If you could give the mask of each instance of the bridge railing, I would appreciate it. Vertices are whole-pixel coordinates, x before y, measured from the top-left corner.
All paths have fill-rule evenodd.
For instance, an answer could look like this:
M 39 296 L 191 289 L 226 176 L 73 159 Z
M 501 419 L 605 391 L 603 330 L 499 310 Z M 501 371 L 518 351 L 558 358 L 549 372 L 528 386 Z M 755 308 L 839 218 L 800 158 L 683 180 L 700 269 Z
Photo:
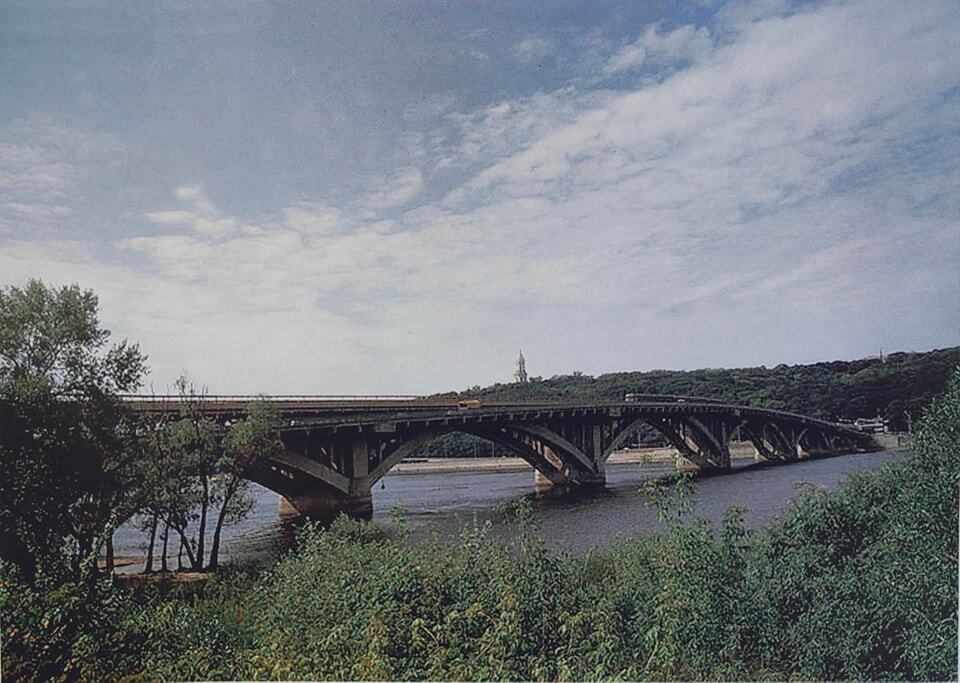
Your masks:
M 272 395 L 260 394 L 254 395 L 200 394 L 189 398 L 193 400 L 216 402 L 250 402 L 258 400 L 275 401 L 320 401 L 369 400 L 410 401 L 419 400 L 425 400 L 426 397 L 418 395 L 351 395 L 341 394 L 319 395 Z M 123 394 L 119 397 L 124 401 L 139 402 L 179 402 L 182 397 L 178 395 L 168 394 Z
M 258 394 L 199 394 L 190 398 L 194 400 L 217 402 L 249 402 L 257 400 L 276 401 L 419 401 L 436 403 L 455 402 L 462 400 L 456 397 L 442 397 L 423 395 L 395 394 L 369 395 L 353 394 L 298 394 L 280 395 Z M 583 399 L 560 397 L 522 398 L 486 398 L 480 400 L 494 404 L 521 404 L 568 403 L 572 404 L 589 403 L 651 402 L 700 403 L 725 403 L 720 399 L 682 395 L 665 394 L 629 393 L 622 399 L 611 398 Z M 173 402 L 180 401 L 182 397 L 177 394 L 121 394 L 120 398 L 125 401 L 146 402 Z

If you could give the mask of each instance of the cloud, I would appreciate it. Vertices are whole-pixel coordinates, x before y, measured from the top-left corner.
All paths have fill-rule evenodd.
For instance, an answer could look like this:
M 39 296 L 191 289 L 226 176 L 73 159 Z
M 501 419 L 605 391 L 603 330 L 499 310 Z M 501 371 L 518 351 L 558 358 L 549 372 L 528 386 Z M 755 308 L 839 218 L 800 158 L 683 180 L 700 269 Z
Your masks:
M 204 217 L 192 212 L 175 210 L 171 211 L 150 212 L 145 215 L 147 219 L 160 225 L 185 225 L 205 236 L 213 238 L 219 238 L 228 235 L 235 230 L 236 225 L 234 219 L 230 218 L 222 219 L 212 219 Z
M 514 46 L 513 51 L 516 58 L 522 62 L 530 62 L 540 60 L 550 56 L 554 53 L 556 48 L 550 40 L 540 36 L 530 36 L 520 41 Z
M 637 69 L 649 64 L 664 65 L 675 65 L 679 63 L 695 62 L 704 59 L 713 47 L 713 42 L 708 29 L 704 27 L 697 28 L 692 25 L 687 25 L 661 34 L 654 25 L 647 27 L 636 41 L 624 46 L 609 58 L 604 67 L 604 74 L 610 75 L 629 70 Z
M 444 167 L 463 168 L 476 168 L 519 153 L 549 132 L 572 122 L 588 106 L 601 104 L 604 95 L 595 91 L 584 94 L 568 87 L 554 92 L 536 94 L 520 99 L 502 101 L 467 113 L 453 113 L 446 115 L 452 131 L 443 141 L 444 148 L 438 153 Z
M 183 225 L 204 236 L 215 239 L 226 237 L 235 231 L 237 227 L 237 221 L 231 217 L 220 217 L 215 206 L 206 197 L 199 186 L 182 186 L 175 189 L 174 194 L 178 199 L 194 204 L 196 211 L 172 210 L 149 212 L 144 215 L 146 219 L 156 224 L 168 226 Z
M 573 121 L 546 133 L 525 149 L 488 167 L 472 185 L 479 189 L 497 182 L 512 183 L 512 192 L 548 192 L 565 179 L 586 183 L 580 187 L 658 181 L 653 175 L 680 173 L 687 184 L 663 188 L 690 198 L 692 189 L 722 182 L 723 196 L 737 202 L 752 189 L 756 201 L 782 197 L 790 185 L 821 184 L 825 167 L 832 176 L 863 161 L 883 143 L 888 130 L 876 123 L 899 115 L 902 128 L 915 129 L 914 107 L 935 106 L 955 83 L 949 49 L 953 38 L 933 26 L 934 17 L 908 12 L 886 23 L 875 5 L 872 12 L 843 8 L 750 24 L 736 42 L 718 50 L 708 64 L 682 71 L 664 81 L 601 100 L 600 106 L 583 106 Z M 925 79 L 917 83 L 913 65 L 900 54 L 879 45 L 860 21 L 901 45 L 923 46 Z M 733 186 L 734 179 L 756 183 L 755 187 Z M 908 91 L 891 87 L 893 81 L 912 86 Z
M 198 186 L 182 186 L 175 189 L 174 194 L 179 199 L 192 202 L 200 210 L 207 212 L 214 212 L 215 208 L 211 202 L 204 195 L 202 189 Z
M 69 219 L 74 213 L 79 187 L 91 167 L 101 166 L 120 152 L 120 144 L 118 136 L 67 126 L 48 116 L 36 114 L 16 119 L 0 129 L 0 238 L 32 236 L 37 238 L 63 235 L 73 229 Z
M 491 59 L 488 53 L 479 48 L 474 47 L 467 50 L 466 54 L 473 59 L 477 61 L 484 62 L 488 61 Z
M 373 209 L 384 209 L 404 204 L 411 200 L 420 192 L 424 185 L 424 178 L 419 168 L 411 166 L 399 169 L 382 180 L 379 187 L 370 191 L 366 198 L 367 205 Z
M 691 28 L 661 35 L 649 28 L 640 39 L 665 59 L 696 55 L 686 69 L 629 91 L 597 93 L 594 100 L 579 93 L 556 93 L 547 110 L 573 109 L 509 153 L 471 143 L 465 148 L 472 155 L 489 151 L 489 165 L 447 198 L 453 211 L 480 204 L 489 211 L 508 198 L 536 197 L 551 203 L 551 242 L 538 245 L 538 257 L 565 250 L 578 255 L 578 263 L 592 275 L 581 301 L 598 312 L 614 301 L 625 310 L 652 311 L 644 330 L 664 329 L 664 316 L 696 320 L 697 328 L 727 332 L 738 319 L 745 330 L 763 313 L 769 321 L 781 320 L 781 311 L 805 312 L 817 346 L 838 348 L 840 339 L 863 336 L 849 325 L 876 326 L 865 319 L 871 301 L 896 299 L 929 327 L 945 330 L 956 313 L 942 317 L 944 298 L 928 289 L 912 297 L 889 286 L 890 273 L 913 280 L 957 282 L 950 274 L 958 262 L 956 232 L 943 217 L 957 211 L 956 158 L 946 151 L 956 139 L 956 36 L 945 28 L 953 11 L 945 5 L 929 6 L 922 12 L 871 4 L 854 6 L 832 5 L 801 14 L 727 22 L 725 44 L 708 50 L 690 48 L 700 40 Z M 508 101 L 487 113 L 475 130 L 508 131 L 525 122 Z M 520 229 L 527 227 L 504 210 L 501 220 Z M 829 335 L 812 331 L 826 324 Z
M 0 254 L 0 271 L 13 283 L 41 273 L 52 284 L 78 282 L 98 293 L 104 322 L 114 333 L 114 338 L 134 339 L 149 356 L 150 383 L 157 392 L 173 392 L 173 380 L 184 370 L 215 391 L 257 392 L 282 390 L 336 393 L 350 390 L 341 369 L 362 367 L 367 353 L 362 328 L 345 317 L 310 306 L 310 300 L 302 298 L 302 289 L 289 289 L 275 300 L 261 294 L 251 304 L 246 295 L 257 290 L 256 283 L 244 283 L 242 290 L 231 290 L 234 279 L 221 283 L 169 277 L 167 271 L 153 273 L 126 266 L 107 265 L 89 257 L 82 243 L 58 241 L 38 245 L 20 241 L 7 244 Z M 206 253 L 207 244 L 185 236 L 178 245 L 168 241 L 166 258 L 176 257 L 197 260 L 198 255 L 216 262 L 216 253 Z M 300 363 L 286 363 L 278 359 L 300 357 Z M 272 294 L 276 293 L 268 279 L 263 286 Z
M 657 79 L 622 79 L 614 90 L 584 80 L 522 97 L 498 98 L 464 113 L 438 108 L 441 124 L 418 137 L 422 158 L 374 180 L 357 200 L 286 199 L 252 216 L 216 206 L 196 183 L 174 189 L 175 204 L 145 213 L 151 231 L 100 247 L 96 259 L 81 242 L 19 240 L 3 244 L 0 270 L 13 280 L 40 273 L 98 289 L 110 327 L 141 341 L 154 358 L 157 381 L 170 381 L 184 364 L 219 391 L 429 391 L 507 378 L 517 345 L 530 350 L 534 373 L 747 364 L 855 355 L 874 346 L 916 348 L 955 338 L 960 313 L 957 309 L 958 128 L 956 7 L 949 3 L 906 6 L 869 3 L 816 5 L 792 14 L 769 5 L 724 15 L 708 28 L 645 28 L 636 41 L 607 51 L 604 61 L 616 76 L 657 68 Z M 21 152 L 23 174 L 43 148 L 29 144 Z M 40 173 L 58 179 L 58 168 L 37 164 Z
M 404 116 L 415 121 L 426 118 L 432 118 L 443 115 L 451 110 L 456 102 L 456 96 L 451 93 L 440 93 L 426 96 L 420 101 L 413 105 L 408 106 L 404 112 Z
M 309 234 L 320 234 L 330 232 L 343 222 L 342 212 L 335 208 L 312 202 L 305 202 L 282 209 L 284 225 L 294 230 Z

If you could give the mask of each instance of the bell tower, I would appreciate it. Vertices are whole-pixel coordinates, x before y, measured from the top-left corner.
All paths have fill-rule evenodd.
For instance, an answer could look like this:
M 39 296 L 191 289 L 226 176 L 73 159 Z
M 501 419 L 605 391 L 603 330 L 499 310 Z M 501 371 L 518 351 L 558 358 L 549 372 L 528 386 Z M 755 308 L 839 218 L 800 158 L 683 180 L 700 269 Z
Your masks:
M 525 359 L 522 353 L 522 350 L 518 351 L 518 356 L 516 360 L 516 369 L 514 373 L 515 381 L 519 383 L 525 383 L 529 381 L 525 365 Z

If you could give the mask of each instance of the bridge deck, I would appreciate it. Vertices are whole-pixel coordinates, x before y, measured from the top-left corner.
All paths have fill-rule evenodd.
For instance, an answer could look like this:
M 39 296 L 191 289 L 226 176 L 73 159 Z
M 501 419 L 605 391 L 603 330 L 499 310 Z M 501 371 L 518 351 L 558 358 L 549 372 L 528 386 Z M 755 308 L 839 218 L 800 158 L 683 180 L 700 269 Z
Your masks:
M 415 396 L 371 397 L 349 396 L 231 396 L 209 395 L 198 400 L 200 412 L 223 419 L 234 419 L 245 415 L 250 401 L 265 400 L 277 407 L 288 428 L 359 429 L 385 423 L 431 423 L 460 424 L 508 420 L 514 422 L 564 416 L 654 414 L 693 415 L 730 415 L 746 417 L 771 417 L 804 425 L 825 427 L 860 434 L 846 426 L 789 412 L 724 403 L 714 399 L 668 395 L 643 395 L 627 401 L 605 400 L 584 401 L 558 400 L 481 400 L 479 407 L 463 407 L 463 399 L 447 398 L 440 399 Z M 182 403 L 179 396 L 124 396 L 125 403 L 138 412 L 152 414 L 175 414 L 181 411 Z
M 397 464 L 428 442 L 447 432 L 462 432 L 483 438 L 514 452 L 535 467 L 538 486 L 571 486 L 603 484 L 605 459 L 645 425 L 655 430 L 676 449 L 679 456 L 699 469 L 730 469 L 729 443 L 734 432 L 748 437 L 764 460 L 784 462 L 814 455 L 871 450 L 877 446 L 870 437 L 843 426 L 795 414 L 690 397 L 633 394 L 626 400 L 573 401 L 460 399 L 456 397 L 360 396 L 202 396 L 193 400 L 194 408 L 224 426 L 246 415 L 252 400 L 268 400 L 282 416 L 277 428 L 283 449 L 249 465 L 245 476 L 282 494 L 293 508 L 306 515 L 332 510 L 351 510 L 365 514 L 372 510 L 371 486 Z M 124 401 L 132 409 L 148 416 L 175 418 L 185 406 L 179 396 L 127 396 Z

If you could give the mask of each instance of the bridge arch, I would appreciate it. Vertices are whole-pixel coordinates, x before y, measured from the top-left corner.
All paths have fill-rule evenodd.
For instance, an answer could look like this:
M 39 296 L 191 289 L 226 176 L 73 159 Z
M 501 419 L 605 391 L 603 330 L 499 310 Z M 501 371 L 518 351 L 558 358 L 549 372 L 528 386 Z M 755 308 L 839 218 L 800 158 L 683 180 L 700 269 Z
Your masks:
M 355 511 L 372 510 L 370 487 L 400 461 L 429 440 L 454 431 L 481 437 L 508 449 L 534 466 L 541 484 L 581 484 L 603 482 L 606 459 L 646 425 L 663 435 L 683 456 L 699 468 L 724 469 L 730 468 L 729 443 L 735 431 L 755 445 L 758 454 L 767 460 L 786 461 L 809 455 L 825 455 L 877 449 L 871 437 L 848 428 L 787 412 L 733 405 L 694 397 L 636 396 L 625 401 L 555 402 L 488 402 L 406 397 L 279 397 L 274 399 L 285 422 L 278 427 L 287 452 L 254 464 L 247 477 L 285 496 L 302 512 L 313 508 Z M 249 397 L 213 397 L 202 404 L 199 410 L 222 422 L 244 416 Z M 154 397 L 131 398 L 130 407 L 145 414 L 168 414 L 177 410 L 177 401 Z
M 337 443 L 308 448 L 305 440 L 288 445 L 284 452 L 254 466 L 247 471 L 247 478 L 279 494 L 299 513 L 321 515 L 328 511 L 343 510 L 362 515 L 372 511 L 371 487 L 393 468 L 424 445 L 446 434 L 461 433 L 479 437 L 507 449 L 531 465 L 535 472 L 535 483 L 548 486 L 575 485 L 603 481 L 602 463 L 594 464 L 580 448 L 544 425 L 518 423 L 441 425 L 401 434 L 376 444 L 362 438 L 353 440 L 351 458 L 336 460 Z M 299 445 L 300 453 L 288 446 Z
M 601 456 L 604 461 L 615 451 L 621 448 L 629 438 L 645 427 L 650 427 L 666 439 L 681 457 L 689 461 L 699 468 L 723 468 L 729 466 L 729 437 L 732 432 L 727 422 L 708 424 L 696 418 L 687 416 L 673 416 L 643 415 L 629 420 L 625 420 L 610 434 Z
M 390 470 L 425 444 L 441 436 L 451 433 L 463 433 L 481 438 L 506 448 L 527 462 L 544 478 L 554 485 L 570 483 L 583 483 L 603 472 L 579 448 L 559 434 L 541 425 L 521 423 L 517 424 L 471 424 L 447 425 L 423 430 L 399 442 L 370 472 L 369 477 L 371 485 L 387 474 Z

